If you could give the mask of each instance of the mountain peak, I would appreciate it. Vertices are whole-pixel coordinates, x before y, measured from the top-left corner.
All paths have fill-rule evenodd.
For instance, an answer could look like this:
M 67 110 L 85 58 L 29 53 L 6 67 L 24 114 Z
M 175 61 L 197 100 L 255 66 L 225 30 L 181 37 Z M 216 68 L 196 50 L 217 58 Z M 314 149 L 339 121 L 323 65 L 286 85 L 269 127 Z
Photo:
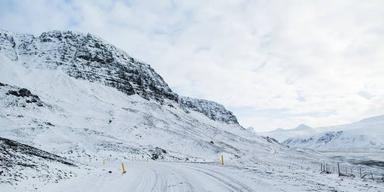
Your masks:
M 293 129 L 296 130 L 302 130 L 313 129 L 311 127 L 305 124 L 300 124 L 295 128 Z

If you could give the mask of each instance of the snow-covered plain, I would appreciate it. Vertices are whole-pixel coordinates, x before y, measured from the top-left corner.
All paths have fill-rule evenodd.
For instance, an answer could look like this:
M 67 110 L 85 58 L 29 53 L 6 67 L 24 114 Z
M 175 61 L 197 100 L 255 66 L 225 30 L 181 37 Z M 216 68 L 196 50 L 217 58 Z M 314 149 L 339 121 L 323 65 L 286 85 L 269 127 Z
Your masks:
M 326 161 L 335 165 L 336 162 L 313 151 L 291 149 L 267 137 L 261 137 L 239 125 L 236 119 L 220 105 L 204 101 L 196 110 L 186 107 L 176 99 L 177 95 L 171 91 L 158 75 L 147 66 L 136 63 L 129 59 L 118 64 L 124 66 L 130 61 L 134 69 L 127 69 L 136 75 L 143 71 L 146 79 L 139 79 L 132 89 L 139 92 L 135 94 L 124 92 L 124 88 L 111 86 L 102 80 L 114 81 L 116 74 L 111 74 L 111 79 L 103 73 L 99 74 L 100 65 L 114 65 L 114 63 L 105 64 L 103 58 L 97 58 L 81 55 L 81 58 L 91 59 L 91 62 L 69 64 L 55 59 L 63 58 L 56 55 L 63 49 L 55 43 L 69 41 L 65 34 L 72 38 L 84 38 L 82 34 L 52 32 L 53 37 L 46 34 L 40 39 L 31 36 L 15 35 L 4 31 L 4 43 L 0 44 L 0 93 L 0 137 L 11 139 L 69 159 L 78 166 L 69 168 L 65 165 L 55 165 L 71 171 L 71 177 L 52 182 L 48 175 L 46 179 L 20 178 L 8 184 L 0 177 L 0 191 L 157 191 L 384 191 L 384 183 L 356 178 L 344 178 L 333 175 L 320 174 L 320 162 Z M 101 75 L 103 80 L 79 78 L 69 75 L 65 65 L 75 67 L 80 74 L 86 70 L 92 71 L 92 79 Z M 19 96 L 8 93 L 26 88 L 39 99 L 39 105 L 30 101 L 30 97 Z M 108 55 L 112 50 L 112 59 L 119 62 L 121 58 L 130 58 L 114 48 L 108 48 L 101 53 Z M 96 52 L 102 47 L 110 47 L 97 40 L 95 45 L 87 45 L 88 41 L 94 43 L 92 36 L 86 35 L 87 41 L 81 47 L 91 46 Z M 64 58 L 72 56 L 68 53 L 78 48 L 69 43 L 64 46 Z M 17 42 L 28 41 L 32 47 L 20 47 Z M 127 173 L 123 174 L 119 171 L 122 161 L 126 165 Z M 28 169 L 27 175 L 39 174 L 38 169 Z M 225 166 L 220 165 L 218 158 L 224 156 Z M 130 74 L 120 75 L 127 80 Z M 44 164 L 45 168 L 50 169 L 50 164 Z

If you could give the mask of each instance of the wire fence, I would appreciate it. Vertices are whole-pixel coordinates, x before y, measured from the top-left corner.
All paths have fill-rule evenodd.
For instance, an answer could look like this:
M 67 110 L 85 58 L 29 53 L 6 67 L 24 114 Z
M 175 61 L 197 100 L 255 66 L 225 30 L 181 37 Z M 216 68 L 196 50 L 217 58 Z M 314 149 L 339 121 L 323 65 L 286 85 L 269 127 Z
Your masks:
M 369 179 L 374 181 L 383 182 L 384 182 L 384 172 L 381 172 L 376 169 L 371 168 L 364 166 L 359 166 L 346 164 L 338 163 L 331 163 L 321 162 L 320 165 L 320 173 L 325 174 L 336 174 L 340 177 L 355 177 L 363 179 Z

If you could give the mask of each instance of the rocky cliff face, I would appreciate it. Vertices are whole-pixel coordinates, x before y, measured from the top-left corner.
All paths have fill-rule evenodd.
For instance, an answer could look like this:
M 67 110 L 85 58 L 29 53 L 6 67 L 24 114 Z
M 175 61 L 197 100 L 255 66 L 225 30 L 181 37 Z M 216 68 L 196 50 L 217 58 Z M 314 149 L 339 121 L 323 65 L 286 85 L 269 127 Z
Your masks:
M 68 31 L 57 31 L 45 32 L 38 36 L 22 34 L 16 34 L 5 31 L 0 31 L 0 53 L 14 61 L 25 62 L 38 68 L 61 69 L 74 78 L 83 79 L 93 82 L 99 82 L 105 85 L 113 87 L 123 92 L 128 95 L 132 95 L 136 94 L 146 99 L 163 103 L 167 100 L 174 102 L 179 102 L 184 109 L 197 111 L 207 116 L 211 119 L 228 123 L 237 123 L 236 117 L 222 106 L 214 102 L 204 100 L 180 97 L 170 89 L 168 85 L 159 74 L 158 74 L 147 64 L 138 61 L 119 49 L 90 34 L 85 34 Z
M 227 110 L 224 106 L 215 102 L 202 99 L 196 99 L 188 97 L 181 97 L 180 96 L 179 101 L 182 107 L 187 110 L 193 110 L 202 113 L 211 119 L 216 121 L 220 121 L 225 122 L 231 124 L 236 123 L 234 124 L 238 124 L 238 120 L 237 120 L 236 116 L 234 116 L 232 112 Z
M 137 61 L 122 51 L 92 35 L 70 32 L 51 31 L 43 33 L 37 37 L 29 35 L 23 35 L 13 34 L 6 32 L 0 32 L 0 48 L 2 52 L 5 52 L 7 56 L 14 60 L 26 61 L 34 61 L 39 67 L 60 68 L 73 77 L 88 80 L 92 82 L 100 82 L 106 85 L 114 87 L 123 92 L 129 95 L 137 94 L 147 99 L 154 99 L 161 102 L 167 99 L 177 101 L 177 94 L 172 91 L 164 80 L 148 65 Z

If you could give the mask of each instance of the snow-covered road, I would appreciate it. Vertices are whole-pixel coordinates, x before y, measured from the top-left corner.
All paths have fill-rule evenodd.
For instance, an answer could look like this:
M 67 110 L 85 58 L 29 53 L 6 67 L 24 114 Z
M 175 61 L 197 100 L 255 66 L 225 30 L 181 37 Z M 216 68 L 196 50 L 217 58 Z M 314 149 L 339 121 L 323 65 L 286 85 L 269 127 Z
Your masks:
M 166 192 L 164 191 L 187 192 L 220 191 L 222 192 L 231 191 L 242 191 L 246 192 L 255 191 L 281 191 L 272 189 L 274 188 L 269 184 L 258 181 L 257 190 L 255 188 L 255 181 L 252 181 L 252 185 L 245 179 L 241 175 L 235 174 L 226 168 L 215 165 L 191 163 L 144 162 L 127 162 L 126 167 L 127 171 L 125 175 L 120 172 L 118 163 L 114 163 L 115 167 L 110 165 L 105 168 L 101 169 L 96 172 L 81 176 L 67 181 L 63 181 L 58 184 L 46 186 L 48 188 L 42 191 L 50 191 L 81 192 L 85 191 L 100 192 L 112 191 L 115 192 L 129 192 L 133 191 L 146 192 Z M 110 169 L 113 173 L 107 173 Z
M 78 176 L 65 180 L 61 180 L 57 183 L 49 183 L 45 185 L 36 185 L 36 182 L 30 181 L 26 181 L 19 185 L 13 187 L 9 186 L 3 190 L 6 192 L 21 191 L 50 192 L 160 192 L 256 192 L 260 191 L 277 192 L 327 191 L 370 192 L 382 192 L 384 187 L 381 183 L 367 182 L 360 179 L 348 178 L 340 178 L 335 175 L 323 175 L 316 172 L 302 170 L 284 169 L 282 166 L 277 169 L 270 169 L 260 164 L 252 167 L 241 165 L 228 165 L 222 166 L 217 163 L 192 163 L 170 162 L 148 161 L 125 161 L 126 171 L 125 175 L 121 173 L 121 161 L 112 161 L 105 164 L 97 168 L 88 169 L 81 169 L 75 174 Z

